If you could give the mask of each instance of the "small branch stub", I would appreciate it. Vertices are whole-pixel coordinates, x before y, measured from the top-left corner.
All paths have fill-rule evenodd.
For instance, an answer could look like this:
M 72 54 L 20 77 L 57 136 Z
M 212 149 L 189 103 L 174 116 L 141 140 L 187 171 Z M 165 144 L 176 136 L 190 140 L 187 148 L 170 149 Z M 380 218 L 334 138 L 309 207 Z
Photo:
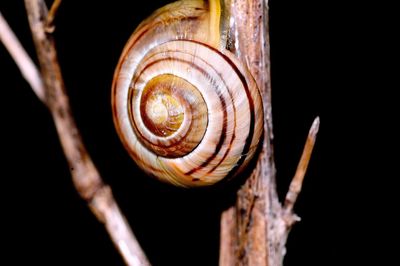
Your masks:
M 311 127 L 304 147 L 303 152 L 296 171 L 290 185 L 289 190 L 286 196 L 284 206 L 284 213 L 288 214 L 292 213 L 294 205 L 301 190 L 304 178 L 311 156 L 313 150 L 317 135 L 319 129 L 320 121 L 319 117 L 316 117 Z
M 319 117 L 315 119 L 309 132 L 303 152 L 283 205 L 278 200 L 275 185 L 275 168 L 273 160 L 271 99 L 270 94 L 270 72 L 268 24 L 268 0 L 258 0 L 246 1 L 232 0 L 227 2 L 234 21 L 235 52 L 249 67 L 261 91 L 264 107 L 264 127 L 265 135 L 264 144 L 255 169 L 246 182 L 238 192 L 236 204 L 223 213 L 221 219 L 221 230 L 220 265 L 236 265 L 277 266 L 282 265 L 285 252 L 285 243 L 292 225 L 299 219 L 293 212 L 293 208 L 300 192 L 319 128 Z M 113 197 L 111 188 L 103 182 L 83 143 L 71 112 L 57 57 L 54 41 L 51 33 L 55 30 L 54 20 L 62 0 L 55 0 L 49 13 L 43 0 L 24 0 L 40 65 L 41 74 L 15 37 L 0 13 L 0 40 L 4 43 L 26 79 L 40 100 L 46 104 L 52 114 L 60 140 L 70 167 L 74 184 L 81 197 L 85 199 L 98 220 L 103 223 L 112 240 L 124 259 L 127 265 L 150 265 Z
M 236 203 L 222 214 L 221 219 L 220 266 L 239 265 L 264 266 L 278 266 L 283 265 L 283 259 L 286 251 L 285 244 L 292 225 L 299 218 L 291 212 L 300 191 L 319 127 L 319 118 L 316 118 L 311 129 L 299 164 L 283 206 L 279 201 L 276 189 L 275 174 L 276 173 L 273 152 L 273 136 L 271 102 L 270 61 L 269 25 L 268 16 L 268 0 L 256 0 L 248 1 L 230 0 L 230 12 L 232 16 L 231 31 L 234 37 L 234 50 L 249 67 L 260 89 L 264 106 L 264 130 L 265 134 L 263 146 L 255 168 L 246 181 L 238 191 Z
M 55 0 L 52 5 L 48 13 L 46 22 L 45 27 L 45 31 L 48 33 L 53 33 L 55 29 L 54 21 L 58 10 L 61 4 L 62 0 Z

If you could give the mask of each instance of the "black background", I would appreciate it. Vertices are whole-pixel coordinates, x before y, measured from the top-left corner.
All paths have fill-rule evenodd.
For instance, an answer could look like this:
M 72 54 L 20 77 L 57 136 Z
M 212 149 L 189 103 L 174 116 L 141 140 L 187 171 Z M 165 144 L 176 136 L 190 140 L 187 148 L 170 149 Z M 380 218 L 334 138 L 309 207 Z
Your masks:
M 369 165 L 360 158 L 370 152 L 368 144 L 372 141 L 367 130 L 360 130 L 365 121 L 378 120 L 359 106 L 367 92 L 356 69 L 362 57 L 367 62 L 359 45 L 354 42 L 369 26 L 361 22 L 347 23 L 356 14 L 346 6 L 323 1 L 306 1 L 270 0 L 270 15 L 274 141 L 279 197 L 283 198 L 300 156 L 309 127 L 317 114 L 321 119 L 320 132 L 301 195 L 295 209 L 302 219 L 293 229 L 288 239 L 285 265 L 357 265 L 365 255 L 365 250 L 358 252 L 358 248 L 367 244 L 371 231 L 362 229 L 369 217 L 364 207 L 375 208 L 365 198 L 363 184 L 367 178 L 360 170 L 361 165 Z M 139 6 L 135 1 L 64 1 L 57 16 L 55 37 L 61 66 L 75 117 L 88 150 L 106 182 L 111 185 L 115 196 L 151 262 L 155 265 L 217 265 L 219 244 L 219 220 L 221 211 L 233 200 L 233 189 L 217 187 L 195 190 L 183 190 L 159 183 L 145 176 L 134 164 L 122 146 L 114 129 L 110 105 L 110 91 L 114 68 L 124 44 L 139 22 L 167 1 L 147 1 Z M 76 193 L 50 115 L 44 106 L 38 101 L 4 48 L 0 45 L 1 130 L 2 144 L 1 196 L 2 244 L 0 260 L 12 259 L 11 265 L 27 264 L 54 265 L 124 265 L 103 228 Z M 1 0 L 0 10 L 31 55 L 35 55 L 22 1 Z

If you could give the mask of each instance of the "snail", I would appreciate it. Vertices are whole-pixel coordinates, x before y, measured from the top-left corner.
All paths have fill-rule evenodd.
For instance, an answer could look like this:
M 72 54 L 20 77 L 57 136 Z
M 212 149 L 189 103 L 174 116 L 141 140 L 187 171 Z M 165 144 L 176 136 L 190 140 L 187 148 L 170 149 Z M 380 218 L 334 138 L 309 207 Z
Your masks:
M 125 46 L 115 71 L 112 89 L 112 108 L 115 127 L 123 144 L 137 165 L 150 175 L 162 181 L 184 187 L 206 186 L 234 176 L 244 169 L 255 153 L 263 131 L 263 108 L 260 93 L 255 81 L 248 69 L 227 47 L 228 39 L 226 26 L 227 17 L 222 18 L 222 8 L 219 0 L 181 0 L 167 5 L 157 10 L 137 27 Z

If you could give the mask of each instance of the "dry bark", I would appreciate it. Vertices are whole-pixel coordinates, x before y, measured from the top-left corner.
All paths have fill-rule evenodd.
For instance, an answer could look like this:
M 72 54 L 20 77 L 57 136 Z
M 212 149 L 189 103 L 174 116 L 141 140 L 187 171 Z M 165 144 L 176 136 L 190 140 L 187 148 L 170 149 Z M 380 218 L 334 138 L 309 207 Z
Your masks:
M 275 181 L 275 168 L 273 154 L 273 135 L 271 105 L 271 94 L 268 23 L 268 0 L 226 0 L 225 5 L 233 19 L 230 28 L 233 38 L 232 49 L 242 61 L 248 65 L 261 91 L 264 107 L 264 136 L 262 148 L 255 168 L 237 194 L 236 203 L 222 214 L 221 227 L 220 265 L 236 265 L 275 266 L 282 265 L 285 252 L 285 243 L 291 227 L 299 219 L 293 212 L 293 207 L 300 192 L 304 176 L 312 151 L 319 125 L 318 117 L 313 123 L 299 164 L 283 206 L 278 200 Z M 41 76 L 0 15 L 0 39 L 6 46 L 40 100 L 46 104 L 52 114 L 64 152 L 70 166 L 72 178 L 79 193 L 87 202 L 98 219 L 103 222 L 111 238 L 128 265 L 150 265 L 113 197 L 110 187 L 105 185 L 84 146 L 73 118 L 58 62 L 53 38 L 51 34 L 54 30 L 53 20 L 61 0 L 56 0 L 49 14 L 43 0 L 25 0 L 29 20 L 40 64 Z
M 220 266 L 237 265 L 268 266 L 278 266 L 283 264 L 283 258 L 286 252 L 285 245 L 288 234 L 293 224 L 299 219 L 293 212 L 293 206 L 301 189 L 302 183 L 312 150 L 319 124 L 318 117 L 313 124 L 302 157 L 286 198 L 285 207 L 280 204 L 277 193 L 275 177 L 276 173 L 273 154 L 273 134 L 271 104 L 270 53 L 268 14 L 268 0 L 231 0 L 227 5 L 234 22 L 231 26 L 234 38 L 234 51 L 241 60 L 247 64 L 259 87 L 262 95 L 264 107 L 264 136 L 262 148 L 255 168 L 237 193 L 236 203 L 222 214 L 221 219 Z
M 7 48 L 38 97 L 48 108 L 52 115 L 61 144 L 68 162 L 74 184 L 81 197 L 86 200 L 91 210 L 104 225 L 111 238 L 127 265 L 150 265 L 144 253 L 141 249 L 128 224 L 121 212 L 112 194 L 110 187 L 103 182 L 82 141 L 80 134 L 73 117 L 57 57 L 54 40 L 51 34 L 54 30 L 53 19 L 62 0 L 55 0 L 49 14 L 44 0 L 25 0 L 25 4 L 29 22 L 40 66 L 40 74 L 0 14 L 0 40 L 5 43 Z

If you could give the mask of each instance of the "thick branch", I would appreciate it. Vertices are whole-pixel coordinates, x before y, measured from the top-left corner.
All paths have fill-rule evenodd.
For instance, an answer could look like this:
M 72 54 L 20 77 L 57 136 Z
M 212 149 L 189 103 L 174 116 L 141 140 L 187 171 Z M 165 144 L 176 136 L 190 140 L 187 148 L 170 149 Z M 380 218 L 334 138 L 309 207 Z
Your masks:
M 231 16 L 231 27 L 230 32 L 234 32 L 234 46 L 233 50 L 242 61 L 246 62 L 258 85 L 263 99 L 264 109 L 264 137 L 262 149 L 255 168 L 237 194 L 236 204 L 223 213 L 221 219 L 221 247 L 220 266 L 237 265 L 268 266 L 277 266 L 282 265 L 285 252 L 286 240 L 296 216 L 292 212 L 292 208 L 301 189 L 301 186 L 318 129 L 319 120 L 314 121 L 303 155 L 289 191 L 284 210 L 279 201 L 276 189 L 275 174 L 276 173 L 273 155 L 273 134 L 271 104 L 270 55 L 268 14 L 268 0 L 226 0 Z
M 267 16 L 267 7 L 262 0 L 232 0 L 229 9 L 234 22 L 231 26 L 231 32 L 234 32 L 234 51 L 241 61 L 246 62 L 258 85 L 262 95 L 264 108 L 264 137 L 262 150 L 259 156 L 256 167 L 245 183 L 238 192 L 236 205 L 222 215 L 221 232 L 227 231 L 236 232 L 235 239 L 230 250 L 231 254 L 221 254 L 221 258 L 231 257 L 225 261 L 233 261 L 235 265 L 278 265 L 270 262 L 274 256 L 271 252 L 269 230 L 270 223 L 269 215 L 280 208 L 275 189 L 275 169 L 272 151 L 272 124 L 270 88 L 269 53 L 269 48 Z M 228 244 L 225 237 L 221 234 L 221 246 Z M 221 260 L 219 265 L 230 265 Z M 228 221 L 237 221 L 232 224 Z
M 128 224 L 120 211 L 112 195 L 111 190 L 108 186 L 104 184 L 87 151 L 83 144 L 77 127 L 71 113 L 68 97 L 66 93 L 58 61 L 53 36 L 46 33 L 47 18 L 48 10 L 43 0 L 25 0 L 28 17 L 40 65 L 45 91 L 45 102 L 52 114 L 61 143 L 70 168 L 74 184 L 80 195 L 86 200 L 98 219 L 103 222 L 114 243 L 128 265 L 149 265 L 147 260 L 132 232 Z

